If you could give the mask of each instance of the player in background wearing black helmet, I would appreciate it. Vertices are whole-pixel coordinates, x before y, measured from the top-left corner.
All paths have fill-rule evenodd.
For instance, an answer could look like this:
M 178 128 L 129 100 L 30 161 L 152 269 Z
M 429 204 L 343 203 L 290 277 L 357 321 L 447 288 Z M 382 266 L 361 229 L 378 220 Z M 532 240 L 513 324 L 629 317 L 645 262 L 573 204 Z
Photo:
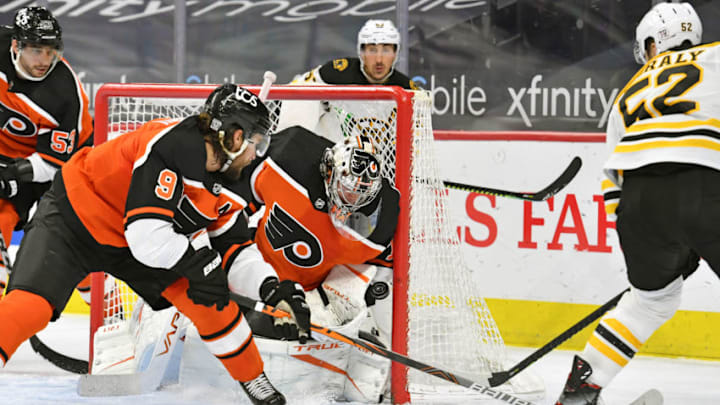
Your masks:
M 656 5 L 646 13 L 636 28 L 635 57 L 642 66 L 618 95 L 608 121 L 607 141 L 611 154 L 603 168 L 607 179 L 602 182 L 606 211 L 611 217 L 617 217 L 616 226 L 626 265 L 631 288 L 622 298 L 615 309 L 605 314 L 589 339 L 582 353 L 575 356 L 566 384 L 557 403 L 561 405 L 592 405 L 601 403 L 600 393 L 631 360 L 656 330 L 674 315 L 680 305 L 683 282 L 698 268 L 700 257 L 704 258 L 715 273 L 720 276 L 720 234 L 716 220 L 720 215 L 720 42 L 701 44 L 702 26 L 699 16 L 689 3 L 663 3 Z
M 296 76 L 290 85 L 379 85 L 398 86 L 408 90 L 419 90 L 416 84 L 405 75 L 395 69 L 398 59 L 398 53 L 401 46 L 401 39 L 400 34 L 391 20 L 369 19 L 362 27 L 358 33 L 356 47 L 357 57 L 348 57 L 331 60 L 305 73 Z M 278 131 L 293 125 L 300 125 L 319 134 L 326 136 L 325 124 L 320 122 L 330 109 L 327 102 L 291 101 L 284 101 L 279 116 Z
M 266 405 L 285 404 L 284 396 L 273 387 L 263 372 L 263 364 L 248 325 L 237 304 L 230 300 L 224 258 L 226 249 L 237 248 L 236 243 L 246 240 L 248 229 L 242 212 L 246 202 L 226 186 L 237 180 L 243 168 L 268 148 L 270 123 L 268 110 L 258 97 L 240 86 L 224 84 L 213 91 L 200 114 L 180 120 L 161 119 L 148 122 L 138 129 L 93 148 L 83 148 L 65 164 L 42 199 L 26 230 L 9 284 L 7 296 L 0 303 L 0 365 L 5 365 L 19 345 L 60 315 L 77 283 L 93 271 L 105 271 L 124 281 L 155 311 L 174 305 L 194 323 L 208 350 L 217 357 L 234 380 L 238 381 L 253 403 Z M 211 244 L 195 248 L 188 236 L 207 229 Z
M 13 230 L 18 229 L 27 221 L 30 208 L 49 187 L 55 172 L 80 148 L 92 144 L 93 124 L 88 108 L 88 98 L 79 79 L 63 56 L 62 30 L 58 22 L 47 9 L 40 7 L 25 7 L 16 12 L 12 25 L 0 27 L 0 230 L 5 246 L 9 246 Z M 7 280 L 6 262 L 0 265 L 0 298 Z

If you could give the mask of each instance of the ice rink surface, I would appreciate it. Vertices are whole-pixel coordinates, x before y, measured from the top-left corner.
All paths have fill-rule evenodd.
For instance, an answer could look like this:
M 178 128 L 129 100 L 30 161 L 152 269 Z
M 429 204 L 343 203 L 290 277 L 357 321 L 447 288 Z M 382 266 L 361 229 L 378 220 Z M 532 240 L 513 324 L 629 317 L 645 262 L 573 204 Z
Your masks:
M 87 398 L 79 397 L 76 392 L 77 376 L 58 369 L 35 354 L 27 342 L 21 346 L 5 368 L 0 370 L 0 386 L 3 390 L 3 404 L 125 404 L 132 403 L 145 405 L 226 404 L 250 403 L 239 389 L 235 392 L 200 386 L 185 387 L 173 386 L 151 394 L 128 397 L 101 397 Z M 640 356 L 631 362 L 603 393 L 606 405 L 627 404 L 648 389 L 656 388 L 662 392 L 667 405 L 703 405 L 720 404 L 720 362 L 661 358 Z M 87 316 L 65 316 L 39 334 L 40 338 L 51 347 L 64 353 L 79 358 L 87 358 Z M 555 350 L 531 366 L 527 370 L 543 378 L 546 386 L 546 397 L 535 402 L 540 405 L 552 404 L 557 398 L 569 370 L 573 352 Z M 335 403 L 328 400 L 320 392 L 298 398 L 288 397 L 288 404 L 317 405 Z M 532 349 L 510 348 L 510 355 L 516 362 L 531 354 Z M 481 401 L 482 404 L 501 404 L 505 402 Z

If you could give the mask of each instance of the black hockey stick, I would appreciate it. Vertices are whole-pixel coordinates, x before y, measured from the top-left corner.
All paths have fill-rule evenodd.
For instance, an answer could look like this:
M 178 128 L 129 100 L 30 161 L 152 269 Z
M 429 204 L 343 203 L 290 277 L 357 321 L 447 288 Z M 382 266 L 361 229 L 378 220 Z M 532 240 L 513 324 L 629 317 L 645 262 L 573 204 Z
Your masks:
M 37 335 L 33 335 L 30 339 L 30 343 L 34 351 L 54 365 L 66 371 L 77 374 L 87 374 L 89 367 L 88 361 L 73 358 L 62 354 L 54 350 L 41 341 Z
M 597 309 L 546 344 L 506 371 L 492 372 L 492 376 L 489 379 L 489 385 L 495 387 L 504 383 L 520 372 L 573 336 L 602 316 L 611 309 L 616 306 L 621 298 L 630 288 L 627 288 Z
M 456 189 L 464 191 L 491 195 L 495 195 L 500 197 L 511 198 L 534 201 L 544 201 L 555 195 L 561 190 L 575 177 L 582 165 L 582 161 L 580 157 L 576 156 L 560 176 L 548 186 L 541 190 L 535 193 L 529 192 L 517 192 L 471 185 L 444 180 L 443 183 L 447 188 Z
M 485 380 L 477 382 L 431 365 L 426 364 L 366 341 L 354 338 L 315 324 L 311 324 L 311 330 L 314 332 L 372 353 L 409 367 L 491 397 L 515 405 L 532 405 L 533 403 L 504 392 L 488 387 L 489 382 Z M 290 316 L 288 313 L 255 300 L 231 292 L 231 298 L 242 308 L 251 310 L 279 318 L 284 318 Z
M 30 339 L 31 346 L 36 353 L 54 365 L 64 370 L 78 374 L 87 374 L 88 370 L 88 361 L 81 360 L 72 358 L 59 353 L 52 349 L 39 339 L 38 335 L 33 335 Z M 8 270 L 9 275 L 12 273 L 12 267 L 8 250 L 3 238 L 0 234 L 0 256 Z

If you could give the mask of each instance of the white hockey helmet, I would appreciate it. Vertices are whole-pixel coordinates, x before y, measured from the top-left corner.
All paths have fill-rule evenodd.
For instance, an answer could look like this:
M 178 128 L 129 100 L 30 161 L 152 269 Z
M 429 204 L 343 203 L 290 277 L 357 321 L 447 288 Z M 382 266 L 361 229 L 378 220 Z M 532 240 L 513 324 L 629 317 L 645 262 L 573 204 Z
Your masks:
M 321 161 L 320 169 L 329 203 L 329 214 L 333 223 L 343 236 L 355 239 L 368 236 L 375 224 L 361 219 L 356 213 L 361 208 L 372 202 L 378 195 L 382 185 L 381 165 L 376 155 L 376 149 L 370 138 L 363 135 L 349 137 L 330 148 L 326 149 Z
M 645 53 L 645 43 L 648 38 L 653 38 L 658 54 L 683 44 L 687 40 L 693 45 L 697 45 L 701 42 L 702 32 L 702 25 L 699 17 L 690 3 L 662 3 L 657 4 L 646 13 L 636 28 L 636 37 L 634 45 L 634 53 L 636 61 L 640 64 L 645 64 L 647 60 Z
M 400 46 L 400 34 L 391 20 L 369 19 L 363 26 L 358 33 L 357 48 L 357 54 L 361 64 L 361 71 L 365 74 L 363 63 L 362 52 L 363 46 L 369 44 L 390 44 L 395 45 L 396 55 L 393 61 L 392 67 L 388 75 L 392 74 L 396 63 L 397 63 Z

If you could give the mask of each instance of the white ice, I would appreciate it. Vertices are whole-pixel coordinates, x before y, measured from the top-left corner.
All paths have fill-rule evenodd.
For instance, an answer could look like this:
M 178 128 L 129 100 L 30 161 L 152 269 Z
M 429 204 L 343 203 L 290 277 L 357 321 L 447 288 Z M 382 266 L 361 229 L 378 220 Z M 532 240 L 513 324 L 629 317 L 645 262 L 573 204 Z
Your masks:
M 185 388 L 178 386 L 169 387 L 155 393 L 131 397 L 103 397 L 87 398 L 79 397 L 76 392 L 77 376 L 63 371 L 48 363 L 32 351 L 27 341 L 18 350 L 4 369 L 0 369 L 0 386 L 2 390 L 2 403 L 13 404 L 124 404 L 133 403 L 147 405 L 171 404 L 175 405 L 248 403 L 243 393 L 223 391 L 210 387 L 199 387 Z M 637 356 L 602 393 L 607 405 L 627 404 L 647 389 L 656 388 L 661 391 L 667 405 L 707 405 L 720 403 L 720 362 Z M 67 315 L 39 334 L 42 340 L 54 349 L 77 358 L 87 358 L 87 316 Z M 544 378 L 547 393 L 544 399 L 537 401 L 538 405 L 552 404 L 560 391 L 568 373 L 573 352 L 556 350 L 547 355 L 526 370 Z M 288 404 L 315 405 L 330 404 L 321 393 L 311 397 L 288 398 Z M 530 354 L 533 349 L 510 348 L 511 355 L 517 362 Z

